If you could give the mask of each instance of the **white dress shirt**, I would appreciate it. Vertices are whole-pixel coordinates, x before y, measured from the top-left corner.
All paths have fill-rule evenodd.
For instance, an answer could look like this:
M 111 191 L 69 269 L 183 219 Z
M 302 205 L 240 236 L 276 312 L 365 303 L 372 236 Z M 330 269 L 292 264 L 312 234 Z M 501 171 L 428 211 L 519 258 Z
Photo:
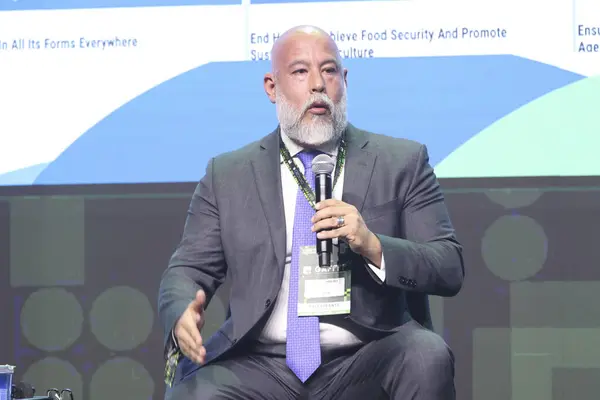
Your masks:
M 281 175 L 286 225 L 286 257 L 284 273 L 282 284 L 271 315 L 258 339 L 261 343 L 272 344 L 286 343 L 288 296 L 292 246 L 293 226 L 298 186 L 291 172 L 281 159 Z M 359 339 L 350 332 L 332 324 L 320 323 L 320 339 L 322 347 L 327 348 L 351 346 L 360 343 Z M 304 168 L 297 155 L 303 149 L 282 133 L 282 139 L 294 160 L 300 171 L 304 174 Z M 332 193 L 333 198 L 341 200 L 343 191 L 344 169 L 343 167 Z M 385 281 L 384 259 L 382 255 L 381 268 L 368 264 L 374 273 L 383 281 Z M 337 145 L 318 149 L 336 159 L 337 155 Z M 337 246 L 337 238 L 332 242 Z

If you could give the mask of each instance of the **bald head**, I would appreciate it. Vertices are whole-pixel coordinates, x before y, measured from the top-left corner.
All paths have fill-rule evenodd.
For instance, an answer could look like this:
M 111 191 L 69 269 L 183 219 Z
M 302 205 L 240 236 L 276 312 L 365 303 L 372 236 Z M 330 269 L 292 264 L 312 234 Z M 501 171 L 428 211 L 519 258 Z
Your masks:
M 277 113 L 282 131 L 303 147 L 316 147 L 339 138 L 346 126 L 346 81 L 347 71 L 343 69 L 341 58 L 336 44 L 324 30 L 313 26 L 299 26 L 290 29 L 278 38 L 273 47 L 271 54 L 271 71 L 265 75 L 264 82 L 265 90 L 271 102 L 277 105 Z
M 298 42 L 310 42 L 322 45 L 329 49 L 333 53 L 340 68 L 342 67 L 342 60 L 339 54 L 339 50 L 335 42 L 326 31 L 318 27 L 309 25 L 300 25 L 292 28 L 283 33 L 274 43 L 271 52 L 271 72 L 275 74 L 281 69 L 282 65 L 285 66 L 285 60 L 288 49 Z

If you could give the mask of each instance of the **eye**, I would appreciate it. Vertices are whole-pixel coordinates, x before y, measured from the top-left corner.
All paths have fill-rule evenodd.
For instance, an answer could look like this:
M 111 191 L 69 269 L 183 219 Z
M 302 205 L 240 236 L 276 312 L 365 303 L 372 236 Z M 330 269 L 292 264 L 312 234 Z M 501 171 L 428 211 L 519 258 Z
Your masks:
M 298 69 L 293 72 L 295 74 L 302 74 L 307 72 L 307 70 L 303 68 L 302 69 Z
M 331 74 L 335 73 L 337 72 L 337 68 L 333 67 L 329 67 L 325 69 L 325 72 Z

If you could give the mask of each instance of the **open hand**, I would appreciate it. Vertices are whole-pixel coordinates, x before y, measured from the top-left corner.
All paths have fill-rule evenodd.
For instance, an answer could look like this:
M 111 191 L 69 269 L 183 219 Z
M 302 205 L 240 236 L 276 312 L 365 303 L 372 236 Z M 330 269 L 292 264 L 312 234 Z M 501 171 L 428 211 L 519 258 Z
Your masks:
M 196 294 L 195 299 L 189 305 L 180 318 L 175 326 L 174 333 L 178 343 L 179 347 L 185 356 L 195 363 L 200 364 L 204 363 L 206 353 L 200 332 L 204 323 L 204 306 L 206 299 L 205 293 L 200 289 Z

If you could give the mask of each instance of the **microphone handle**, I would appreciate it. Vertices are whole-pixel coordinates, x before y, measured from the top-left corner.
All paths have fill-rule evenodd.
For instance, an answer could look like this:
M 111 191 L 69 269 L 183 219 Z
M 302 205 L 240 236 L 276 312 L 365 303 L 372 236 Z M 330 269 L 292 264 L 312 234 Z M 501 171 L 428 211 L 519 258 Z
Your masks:
M 323 174 L 315 174 L 315 198 L 317 203 L 328 199 L 332 198 L 332 179 L 331 175 L 322 173 Z M 317 251 L 320 267 L 327 267 L 331 266 L 331 255 L 333 250 L 332 239 L 321 239 L 317 238 Z

